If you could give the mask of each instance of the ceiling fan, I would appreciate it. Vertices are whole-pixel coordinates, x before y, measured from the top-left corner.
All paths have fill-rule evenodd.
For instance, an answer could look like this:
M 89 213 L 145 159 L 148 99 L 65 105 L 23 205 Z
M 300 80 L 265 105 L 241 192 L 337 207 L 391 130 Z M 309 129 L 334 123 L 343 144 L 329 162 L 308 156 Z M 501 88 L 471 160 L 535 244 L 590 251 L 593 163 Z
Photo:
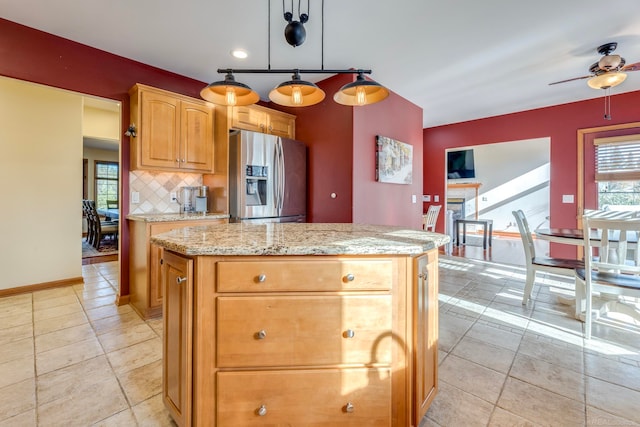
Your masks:
M 588 85 L 595 89 L 608 89 L 618 85 L 626 79 L 626 72 L 636 71 L 640 70 L 640 62 L 627 65 L 625 59 L 619 55 L 610 54 L 617 49 L 617 42 L 612 42 L 601 45 L 597 48 L 597 52 L 604 56 L 598 61 L 591 65 L 589 69 L 590 74 L 584 76 L 553 82 L 548 85 L 552 85 L 589 78 Z

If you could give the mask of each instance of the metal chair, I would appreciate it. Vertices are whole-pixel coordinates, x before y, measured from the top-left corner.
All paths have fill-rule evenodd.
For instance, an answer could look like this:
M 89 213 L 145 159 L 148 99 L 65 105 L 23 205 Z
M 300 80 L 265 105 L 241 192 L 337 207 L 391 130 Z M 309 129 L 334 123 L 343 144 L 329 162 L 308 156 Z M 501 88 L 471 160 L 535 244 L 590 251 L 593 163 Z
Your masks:
M 584 263 L 578 260 L 572 259 L 545 257 L 538 257 L 535 253 L 535 247 L 532 235 L 530 231 L 527 219 L 522 210 L 518 210 L 512 212 L 516 220 L 523 244 L 525 253 L 526 267 L 526 280 L 522 304 L 526 305 L 531 296 L 537 272 L 545 272 L 558 274 L 566 276 L 575 276 L 574 272 L 576 268 L 584 268 Z
M 640 233 L 640 218 L 613 219 L 584 215 L 583 220 L 583 227 L 585 255 L 585 266 L 581 269 L 576 269 L 576 304 L 580 309 L 585 301 L 585 338 L 590 339 L 592 334 L 593 304 L 593 293 L 597 291 L 603 294 L 618 296 L 618 298 L 605 302 L 595 315 L 598 316 L 608 311 L 622 312 L 640 321 L 640 311 L 637 305 L 627 304 L 620 300 L 619 296 L 626 296 L 634 298 L 640 298 L 640 252 L 637 247 Z M 597 246 L 597 255 L 594 250 Z
M 431 205 L 428 210 L 426 214 L 423 215 L 423 229 L 429 231 L 429 230 L 435 232 L 435 228 L 437 220 L 440 210 L 442 206 L 440 205 Z

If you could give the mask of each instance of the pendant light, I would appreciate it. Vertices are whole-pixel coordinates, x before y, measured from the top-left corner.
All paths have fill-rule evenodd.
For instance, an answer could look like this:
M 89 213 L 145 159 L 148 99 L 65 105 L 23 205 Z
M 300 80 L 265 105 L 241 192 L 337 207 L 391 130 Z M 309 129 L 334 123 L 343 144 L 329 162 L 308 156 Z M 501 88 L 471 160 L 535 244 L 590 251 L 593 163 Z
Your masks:
M 200 94 L 202 98 L 215 104 L 230 106 L 241 106 L 255 104 L 259 99 L 259 95 L 248 86 L 240 82 L 236 82 L 232 72 L 226 72 L 225 80 L 214 82 L 210 84 L 201 90 Z
M 359 71 L 355 81 L 344 85 L 339 91 L 334 94 L 334 101 L 340 104 L 350 106 L 362 106 L 372 104 L 383 100 L 388 97 L 389 91 L 384 87 L 372 80 L 366 80 L 364 77 L 362 72 Z
M 299 72 L 297 70 L 290 80 L 280 84 L 269 93 L 269 99 L 274 102 L 280 105 L 292 107 L 300 107 L 314 105 L 322 101 L 325 97 L 325 93 L 315 84 L 307 81 L 301 80 Z

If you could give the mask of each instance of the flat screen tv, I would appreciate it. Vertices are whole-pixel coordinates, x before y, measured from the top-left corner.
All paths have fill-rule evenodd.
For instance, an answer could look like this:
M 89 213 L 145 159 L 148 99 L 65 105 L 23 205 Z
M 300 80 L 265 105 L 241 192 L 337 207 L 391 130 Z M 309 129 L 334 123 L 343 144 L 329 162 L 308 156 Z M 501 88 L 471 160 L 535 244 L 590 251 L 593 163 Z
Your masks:
M 474 154 L 472 149 L 468 149 L 464 150 L 450 151 L 447 154 L 447 175 L 448 179 L 475 178 Z

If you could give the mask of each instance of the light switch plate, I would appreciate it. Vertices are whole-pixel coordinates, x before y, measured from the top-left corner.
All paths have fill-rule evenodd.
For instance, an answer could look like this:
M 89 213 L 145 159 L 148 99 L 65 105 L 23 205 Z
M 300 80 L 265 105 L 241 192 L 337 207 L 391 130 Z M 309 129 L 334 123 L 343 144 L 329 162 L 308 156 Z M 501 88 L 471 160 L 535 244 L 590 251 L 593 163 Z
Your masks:
M 431 200 L 431 195 L 423 195 L 423 202 L 430 202 Z
M 574 195 L 562 195 L 562 203 L 566 203 L 569 204 L 574 203 Z
M 135 203 L 136 204 L 140 202 L 139 196 L 139 192 L 132 192 L 131 195 L 131 203 Z
M 417 203 L 417 197 L 416 195 L 412 195 L 412 203 L 415 203 L 413 204 Z
M 434 195 L 434 202 L 439 202 L 439 195 Z

